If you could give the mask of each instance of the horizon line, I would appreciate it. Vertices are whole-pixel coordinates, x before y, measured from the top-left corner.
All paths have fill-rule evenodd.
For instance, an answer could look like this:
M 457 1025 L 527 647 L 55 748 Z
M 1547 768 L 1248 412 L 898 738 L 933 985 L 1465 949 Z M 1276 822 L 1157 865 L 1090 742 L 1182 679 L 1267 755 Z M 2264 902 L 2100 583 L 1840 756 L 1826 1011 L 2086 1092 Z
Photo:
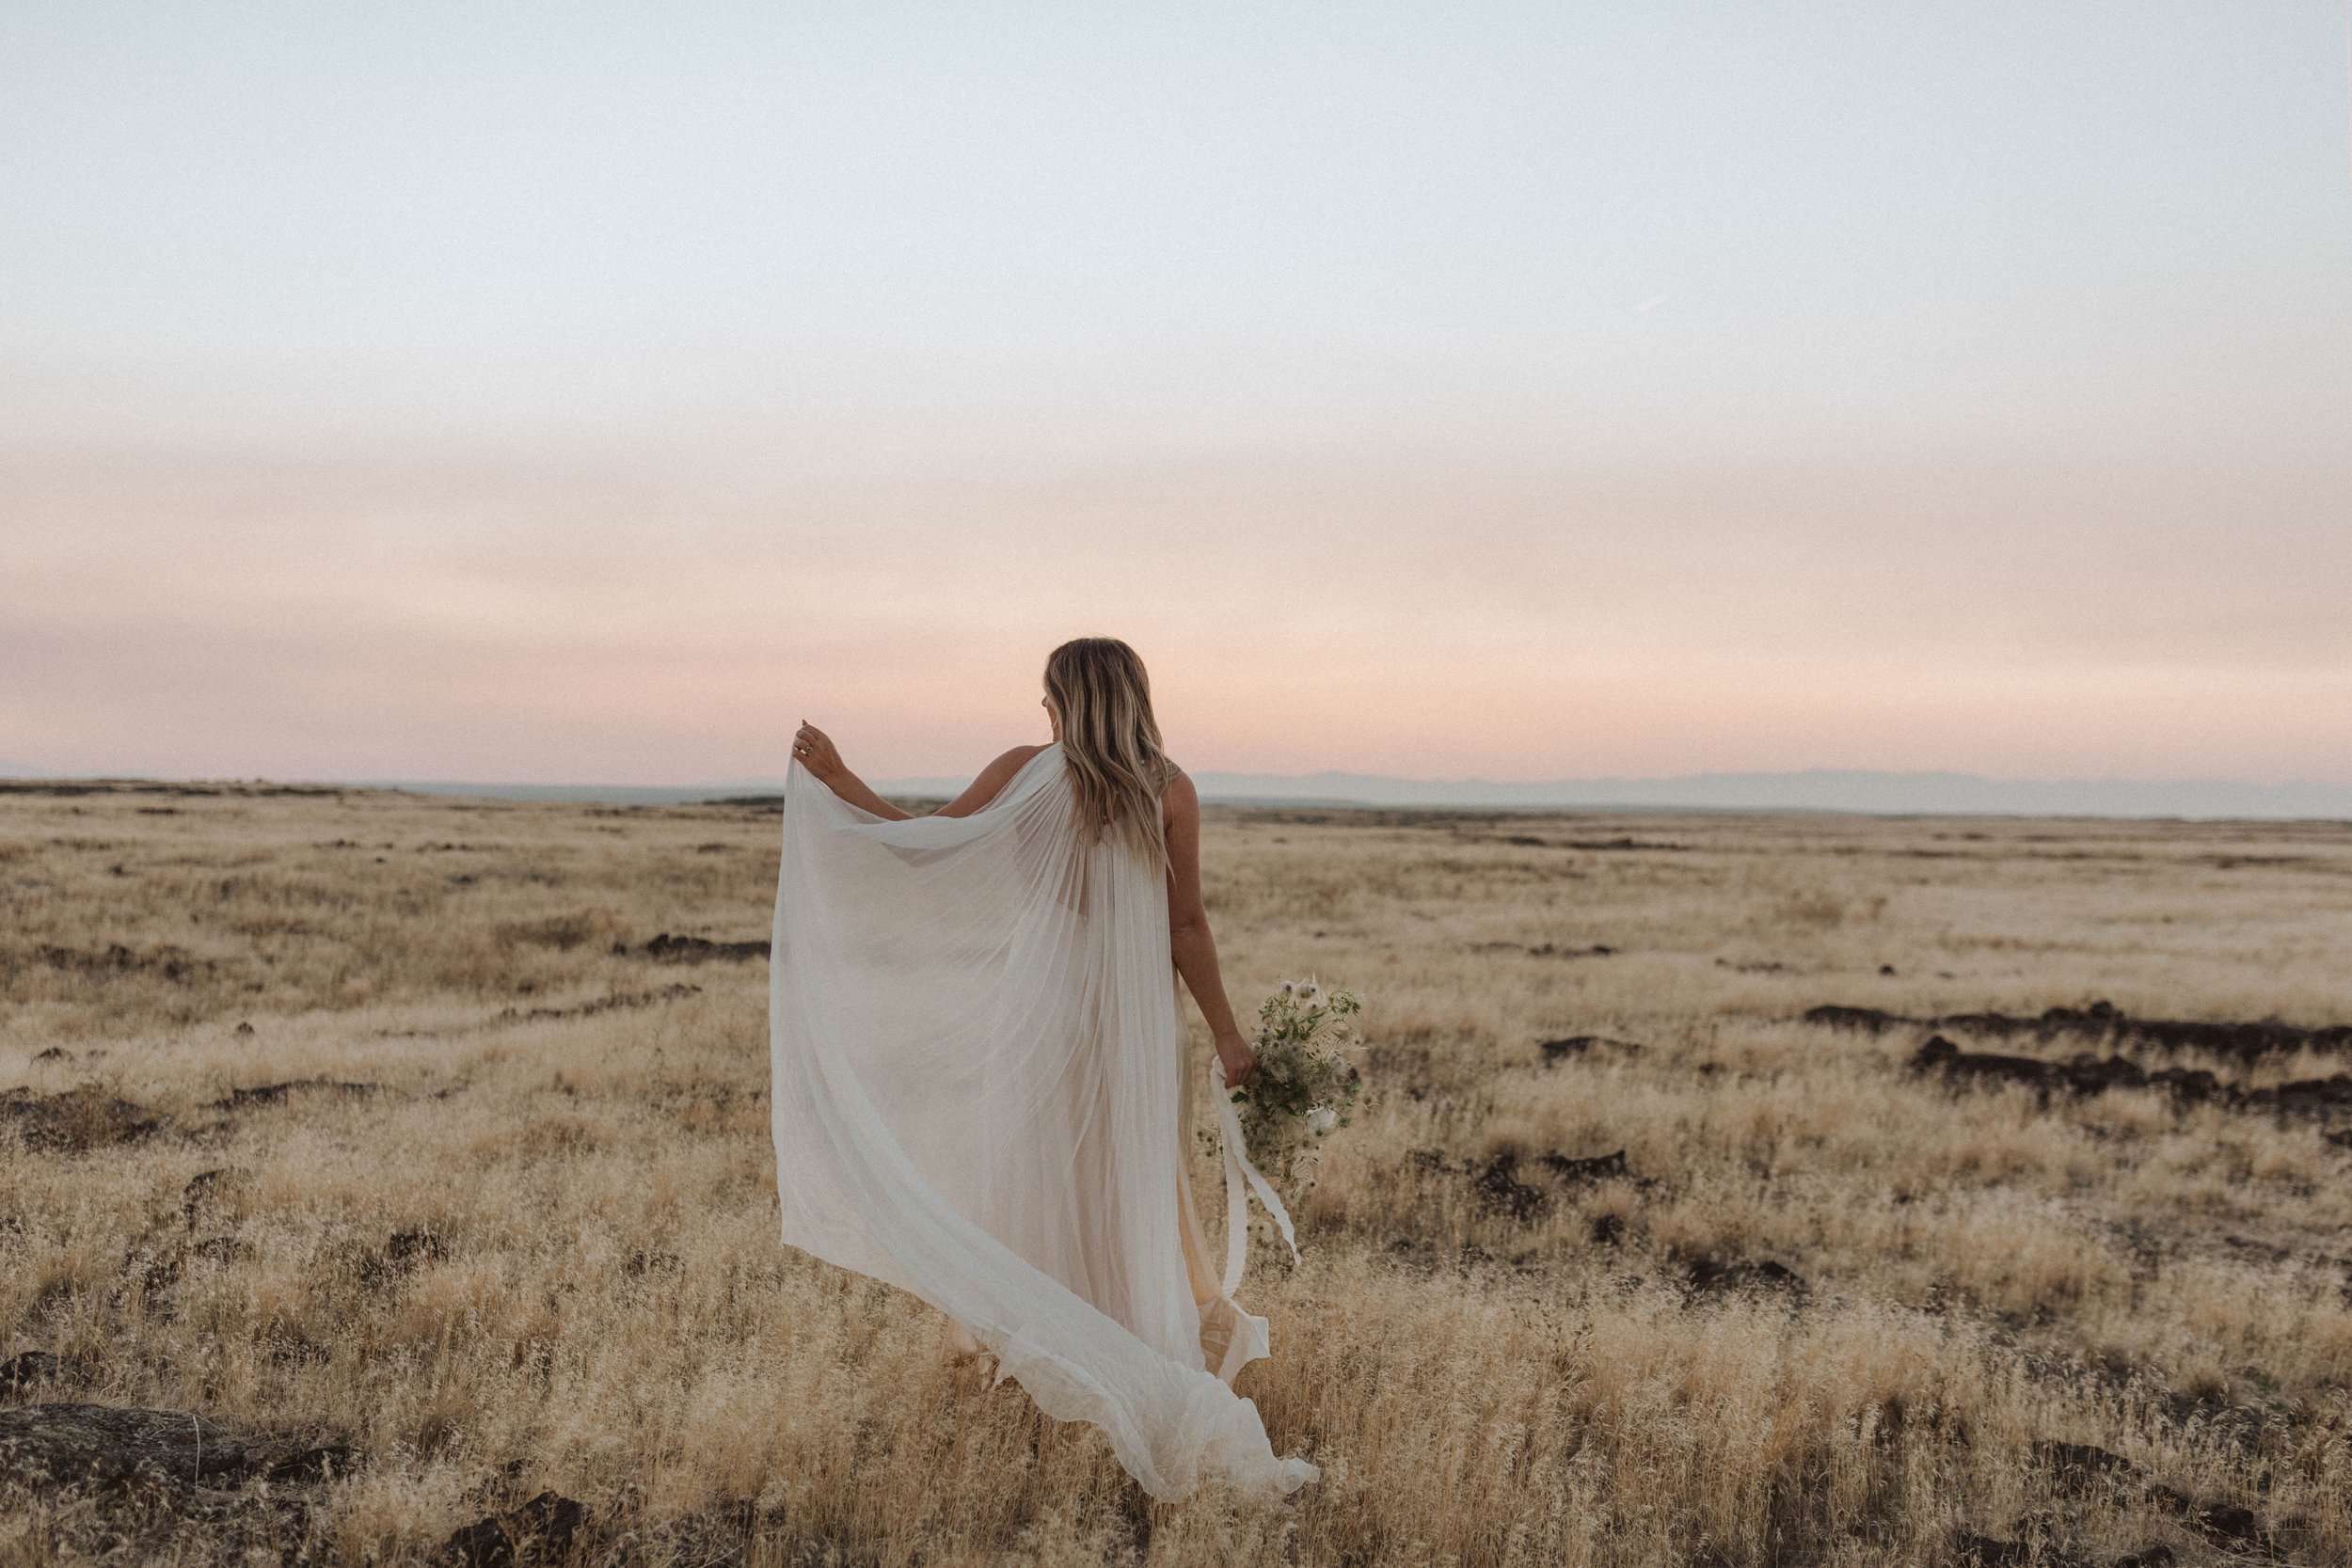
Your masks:
M 1205 769 L 1195 775 L 1204 801 L 1220 805 L 1302 809 L 1634 812 L 1915 816 L 2072 817 L 2149 820 L 2352 821 L 2352 783 L 2264 783 L 2220 779 L 2008 780 L 1957 771 L 1811 768 L 1777 771 L 1713 772 L 1651 777 L 1565 778 L 1519 783 L 1479 779 L 1432 780 L 1327 769 L 1299 775 Z M 170 778 L 152 774 L 39 774 L 0 766 L 0 793 L 39 793 L 41 786 L 234 786 L 297 789 L 385 789 L 434 796 L 528 801 L 649 805 L 777 800 L 786 781 L 779 777 L 755 777 L 691 784 L 636 784 L 413 779 Z M 904 800 L 949 799 L 965 785 L 962 776 L 914 775 L 868 780 L 878 793 Z

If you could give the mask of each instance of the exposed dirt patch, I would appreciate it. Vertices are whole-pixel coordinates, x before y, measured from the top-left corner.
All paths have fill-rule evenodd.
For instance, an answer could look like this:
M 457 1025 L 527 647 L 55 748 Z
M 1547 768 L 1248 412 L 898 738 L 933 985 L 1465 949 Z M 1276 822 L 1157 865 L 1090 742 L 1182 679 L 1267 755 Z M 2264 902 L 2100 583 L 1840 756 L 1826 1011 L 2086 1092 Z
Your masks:
M 87 1362 L 37 1350 L 20 1352 L 0 1362 L 0 1398 L 20 1399 L 45 1389 L 79 1388 L 87 1386 L 95 1374 Z
M 164 1117 L 134 1102 L 112 1096 L 94 1085 L 85 1085 L 59 1094 L 44 1096 L 22 1087 L 0 1091 L 0 1132 L 12 1132 L 32 1148 L 74 1153 L 136 1141 L 157 1132 L 164 1126 Z
M 2308 1049 L 2318 1052 L 2352 1052 L 2352 1025 L 2297 1026 L 2272 1020 L 2247 1022 L 2137 1019 L 2103 1001 L 2083 1008 L 2053 1007 L 2032 1018 L 1984 1012 L 1915 1019 L 1873 1008 L 1835 1006 L 1816 1006 L 1803 1015 L 1804 1022 L 1878 1033 L 1899 1028 L 1947 1030 L 2003 1037 L 2029 1037 L 2042 1041 L 2070 1037 L 2171 1050 L 2196 1050 L 2244 1060 Z
M 771 956 L 771 941 L 715 942 L 696 937 L 660 933 L 639 950 L 645 957 L 663 962 L 701 962 L 714 960 L 734 960 L 765 959 Z
M 72 1403 L 44 1403 L 0 1411 L 0 1511 L 30 1525 L 20 1540 L 39 1549 L 38 1560 L 112 1561 L 300 1561 L 315 1549 L 311 1502 L 318 1484 L 349 1469 L 354 1452 L 343 1443 L 262 1433 L 192 1413 Z
M 501 1010 L 491 1022 L 498 1023 L 571 1019 L 591 1016 L 610 1011 L 641 1008 L 700 994 L 701 987 L 678 983 L 654 990 L 614 994 L 589 1002 L 564 1006 L 519 1009 L 511 1006 Z
M 587 1512 L 581 1503 L 547 1490 L 511 1510 L 486 1517 L 453 1531 L 443 1543 L 432 1560 L 454 1568 L 513 1568 L 516 1564 L 559 1560 L 567 1554 L 587 1522 Z
M 1620 949 L 1605 944 L 1595 944 L 1584 946 L 1561 946 L 1551 942 L 1531 945 L 1510 942 L 1483 942 L 1472 945 L 1471 950 L 1477 952 L 1521 952 L 1533 957 L 1572 958 L 1610 957 L 1617 954 Z
M 2010 1054 L 1965 1052 L 1939 1034 L 1923 1044 L 1909 1063 L 1915 1071 L 1941 1071 L 1949 1082 L 1968 1080 L 2017 1084 L 2036 1090 L 2044 1103 L 2057 1092 L 2086 1098 L 2114 1088 L 2166 1089 L 2181 1103 L 2215 1103 L 2235 1110 L 2287 1115 L 2325 1116 L 2352 1110 L 2352 1073 L 2296 1081 L 2257 1089 L 2222 1082 L 2212 1071 L 2173 1068 L 2152 1070 L 2125 1056 L 2080 1054 L 2060 1062 Z
M 123 975 L 135 974 L 157 974 L 167 980 L 186 983 L 217 971 L 215 961 L 196 958 L 183 949 L 167 945 L 144 954 L 119 943 L 111 943 L 102 950 L 87 950 L 47 944 L 34 948 L 33 958 L 56 970 L 89 975 Z
M 73 1403 L 40 1403 L 0 1412 L 0 1473 L 34 1488 L 93 1486 L 120 1487 L 134 1482 L 197 1488 L 234 1487 L 256 1481 L 306 1484 L 349 1469 L 353 1457 L 349 1445 L 246 1432 L 232 1424 L 187 1413 Z
M 1547 1212 L 1558 1191 L 1605 1180 L 1624 1180 L 1644 1188 L 1656 1184 L 1652 1180 L 1629 1173 L 1624 1148 L 1597 1156 L 1572 1157 L 1552 1150 L 1525 1161 L 1516 1152 L 1502 1151 L 1484 1161 L 1456 1159 L 1435 1148 L 1411 1150 L 1406 1158 L 1413 1168 L 1434 1175 L 1465 1176 L 1482 1210 L 1520 1221 L 1533 1221 Z M 1532 1184 L 1519 1179 L 1528 1164 L 1550 1177 L 1550 1184 Z
M 297 1094 L 316 1093 L 347 1096 L 362 1096 L 379 1092 L 381 1085 L 371 1083 L 331 1080 L 318 1077 L 310 1077 L 232 1090 L 229 1096 L 210 1102 L 210 1109 L 237 1110 L 280 1103 Z
M 1640 1053 L 1645 1048 L 1636 1043 L 1595 1035 L 1580 1035 L 1538 1042 L 1542 1063 L 1547 1066 L 1600 1052 L 1612 1052 L 1629 1055 Z
M 1785 1265 L 1773 1260 L 1728 1259 L 1708 1255 L 1692 1261 L 1683 1282 L 1693 1294 L 1727 1293 L 1744 1291 L 1782 1292 L 1793 1298 L 1802 1298 L 1809 1292 L 1806 1280 Z

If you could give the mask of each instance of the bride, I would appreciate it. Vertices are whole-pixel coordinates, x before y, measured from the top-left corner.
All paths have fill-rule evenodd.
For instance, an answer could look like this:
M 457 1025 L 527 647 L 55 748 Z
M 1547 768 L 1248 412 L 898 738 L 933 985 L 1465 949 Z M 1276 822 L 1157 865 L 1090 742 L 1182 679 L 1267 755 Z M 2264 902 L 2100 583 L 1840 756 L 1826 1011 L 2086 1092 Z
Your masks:
M 1141 660 L 1122 641 L 1089 637 L 1054 649 L 1043 675 L 1052 742 L 1009 750 L 936 815 L 917 818 L 877 797 L 814 726 L 797 732 L 786 791 L 771 975 L 772 1118 L 785 1242 L 906 1290 L 948 1315 L 959 1346 L 990 1354 L 1048 1415 L 1100 1426 L 1124 1467 L 1154 1497 L 1178 1497 L 1211 1477 L 1248 1490 L 1289 1493 L 1317 1477 L 1313 1465 L 1274 1455 L 1255 1404 L 1230 1387 L 1242 1366 L 1268 1353 L 1267 1324 L 1232 1299 L 1238 1270 L 1213 1271 L 1184 1173 L 1190 1088 L 1177 975 L 1210 1025 L 1226 1079 L 1241 1084 L 1255 1065 L 1224 990 L 1200 887 L 1198 795 L 1163 751 Z

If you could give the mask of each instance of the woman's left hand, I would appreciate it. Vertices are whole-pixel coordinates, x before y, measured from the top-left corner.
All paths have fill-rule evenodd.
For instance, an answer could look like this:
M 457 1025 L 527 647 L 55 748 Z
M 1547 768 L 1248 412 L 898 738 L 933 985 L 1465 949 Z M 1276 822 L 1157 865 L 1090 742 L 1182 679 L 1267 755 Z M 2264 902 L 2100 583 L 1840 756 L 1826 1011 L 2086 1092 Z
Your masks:
M 844 770 L 842 760 L 834 743 L 823 732 L 803 721 L 796 734 L 792 748 L 792 757 L 820 781 L 828 783 Z
M 1215 1040 L 1216 1053 L 1225 1070 L 1226 1084 L 1229 1090 L 1246 1085 L 1254 1074 L 1256 1064 L 1256 1053 L 1253 1048 L 1240 1034 L 1236 1033 Z

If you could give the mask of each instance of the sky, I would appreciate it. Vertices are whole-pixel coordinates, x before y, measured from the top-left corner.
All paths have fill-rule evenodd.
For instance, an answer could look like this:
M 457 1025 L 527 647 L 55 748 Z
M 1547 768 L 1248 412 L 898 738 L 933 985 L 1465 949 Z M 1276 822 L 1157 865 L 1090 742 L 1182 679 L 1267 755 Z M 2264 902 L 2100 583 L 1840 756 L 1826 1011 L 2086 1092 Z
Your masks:
M 804 716 L 871 776 L 955 774 L 1043 731 L 1037 670 L 1064 636 L 1122 635 L 1147 657 L 1172 752 L 1196 768 L 1517 780 L 1812 768 L 1951 769 L 2005 777 L 2352 782 L 2352 165 L 2345 9 L 2333 4 L 1483 5 L 1017 6 L 53 4 L 0 8 L 0 763 L 54 772 L 676 784 L 774 776 Z

